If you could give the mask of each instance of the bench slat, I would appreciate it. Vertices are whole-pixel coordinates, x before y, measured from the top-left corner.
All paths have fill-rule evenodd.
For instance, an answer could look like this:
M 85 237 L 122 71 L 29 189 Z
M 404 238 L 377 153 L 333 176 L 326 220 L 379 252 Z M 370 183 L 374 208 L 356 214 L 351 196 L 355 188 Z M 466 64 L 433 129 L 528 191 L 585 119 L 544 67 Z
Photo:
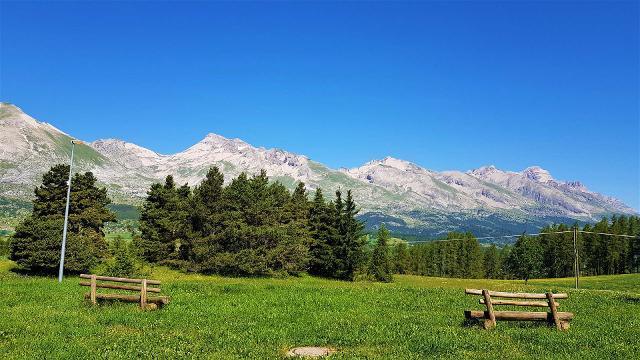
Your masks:
M 521 321 L 525 320 L 530 321 L 544 321 L 553 322 L 552 314 L 548 312 L 531 312 L 509 311 L 494 311 L 495 320 L 516 321 Z M 468 319 L 489 319 L 489 315 L 487 311 L 465 310 L 465 317 Z M 573 319 L 574 314 L 569 312 L 557 312 L 558 319 L 562 321 L 567 321 Z
M 137 291 L 141 291 L 141 287 L 139 286 L 132 286 L 122 285 L 103 283 L 97 283 L 96 286 L 98 288 L 118 289 L 125 290 Z M 148 292 L 152 292 L 157 293 L 161 292 L 161 289 L 157 288 L 149 288 L 148 286 L 147 290 Z M 84 286 L 91 286 L 91 282 L 80 282 L 79 285 Z
M 515 293 L 507 292 L 489 291 L 489 295 L 492 297 L 515 298 L 528 299 L 547 299 L 546 294 L 532 293 Z M 482 290 L 476 289 L 465 289 L 465 294 L 476 295 L 482 295 Z M 565 293 L 559 293 L 557 294 L 553 294 L 553 299 L 565 299 L 569 296 Z
M 518 306 L 541 307 L 549 307 L 549 304 L 547 302 L 539 301 L 526 301 L 504 300 L 492 300 L 492 304 L 495 305 L 509 305 Z M 484 299 L 480 299 L 478 304 L 485 304 L 485 303 Z M 556 307 L 558 307 L 561 305 L 555 301 Z
M 114 277 L 102 276 L 96 276 L 96 280 L 107 281 L 119 282 L 128 283 L 135 283 L 142 284 L 143 279 L 134 279 Z M 147 284 L 150 285 L 160 285 L 161 283 L 160 281 L 156 280 L 147 280 Z M 82 274 L 81 273 L 80 278 L 88 279 L 91 279 L 91 275 L 87 274 Z

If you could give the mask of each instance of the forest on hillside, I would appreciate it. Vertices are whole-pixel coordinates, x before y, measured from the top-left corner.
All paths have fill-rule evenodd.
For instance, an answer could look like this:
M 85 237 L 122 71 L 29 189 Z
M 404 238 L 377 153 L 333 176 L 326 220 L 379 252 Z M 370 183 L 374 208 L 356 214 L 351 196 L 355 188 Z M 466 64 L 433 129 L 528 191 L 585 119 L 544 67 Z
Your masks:
M 545 235 L 531 236 L 524 234 L 518 238 L 514 244 L 501 247 L 494 245 L 482 246 L 471 233 L 449 233 L 445 239 L 409 246 L 402 244 L 395 247 L 393 251 L 395 271 L 399 273 L 445 277 L 471 278 L 519 279 L 569 277 L 574 275 L 574 261 L 573 228 L 580 230 L 576 239 L 580 273 L 584 275 L 604 275 L 634 273 L 640 272 L 640 216 L 613 216 L 609 219 L 605 218 L 593 225 L 587 224 L 582 227 L 561 224 L 546 226 L 539 231 Z M 603 234 L 616 234 L 629 236 L 612 236 Z
M 545 235 L 531 236 L 524 234 L 512 245 L 502 247 L 482 245 L 472 233 L 450 232 L 446 238 L 412 245 L 394 240 L 384 226 L 380 227 L 374 241 L 368 243 L 362 222 L 357 218 L 358 208 L 350 191 L 336 190 L 334 200 L 327 200 L 321 188 L 309 193 L 302 182 L 291 192 L 279 182 L 270 182 L 265 171 L 253 176 L 242 174 L 225 184 L 224 175 L 214 166 L 198 186 L 179 185 L 168 175 L 164 182 L 151 185 L 141 210 L 138 229 L 130 228 L 133 236 L 131 241 L 105 239 L 104 226 L 117 220 L 105 189 L 98 187 L 92 173 L 76 173 L 72 180 L 69 232 L 65 270 L 72 272 L 92 271 L 127 276 L 142 272 L 146 265 L 165 265 L 189 272 L 235 276 L 272 276 L 308 274 L 345 280 L 367 279 L 392 282 L 392 273 L 465 278 L 525 279 L 544 277 L 565 277 L 574 275 L 573 228 L 580 229 L 576 244 L 580 271 L 584 275 L 620 274 L 640 271 L 640 218 L 636 216 L 616 216 L 583 226 L 551 225 L 540 230 Z M 26 271 L 54 272 L 59 264 L 59 253 L 69 166 L 57 165 L 43 176 L 43 183 L 35 189 L 32 213 L 19 223 L 10 241 L 0 241 L 0 252 L 6 253 Z M 601 235 L 602 233 L 621 234 L 629 237 Z

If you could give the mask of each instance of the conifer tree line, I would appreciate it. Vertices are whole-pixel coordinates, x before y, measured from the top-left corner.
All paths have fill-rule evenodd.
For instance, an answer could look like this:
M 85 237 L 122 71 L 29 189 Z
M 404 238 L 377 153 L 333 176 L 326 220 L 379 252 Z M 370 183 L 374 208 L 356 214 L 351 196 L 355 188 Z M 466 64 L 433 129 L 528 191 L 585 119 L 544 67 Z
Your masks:
M 177 185 L 170 175 L 163 184 L 152 184 L 142 207 L 139 229 L 131 244 L 117 240 L 108 245 L 103 230 L 106 223 L 116 221 L 115 214 L 106 207 L 110 202 L 105 188 L 98 187 L 96 177 L 90 172 L 75 174 L 72 179 L 65 271 L 84 272 L 104 264 L 102 271 L 123 276 L 141 272 L 140 258 L 150 263 L 171 265 L 189 271 L 227 275 L 267 275 L 308 273 L 320 276 L 348 280 L 361 277 L 379 281 L 393 281 L 392 273 L 446 277 L 524 279 L 543 277 L 566 277 L 574 275 L 573 236 L 572 232 L 534 236 L 521 235 L 511 247 L 482 246 L 471 233 L 449 233 L 445 240 L 410 246 L 402 242 L 394 246 L 389 246 L 390 234 L 383 225 L 379 227 L 374 246 L 367 245 L 363 224 L 357 218 L 358 210 L 350 190 L 344 195 L 339 189 L 330 202 L 319 188 L 310 195 L 301 182 L 292 192 L 278 182 L 269 182 L 265 172 L 250 177 L 243 173 L 224 186 L 224 175 L 214 166 L 198 186 Z M 18 225 L 9 242 L 9 257 L 24 269 L 41 272 L 53 272 L 58 269 L 69 165 L 56 165 L 43 175 L 42 184 L 34 189 L 33 212 Z M 640 273 L 640 216 L 613 216 L 581 228 L 587 232 L 629 235 L 633 238 L 584 233 L 579 233 L 577 240 L 581 275 Z M 552 225 L 541 229 L 541 233 L 563 232 L 575 228 L 565 225 Z
M 350 190 L 345 197 L 339 189 L 333 201 L 326 200 L 321 189 L 315 191 L 312 200 L 302 182 L 291 192 L 279 182 L 270 182 L 265 171 L 250 177 L 243 173 L 224 186 L 224 176 L 217 167 L 212 167 L 200 184 L 192 188 L 187 185 L 177 186 L 172 176 L 168 176 L 163 184 L 152 184 L 143 206 L 140 221 L 140 236 L 134 237 L 134 247 L 146 261 L 174 266 L 191 271 L 229 275 L 251 275 L 298 274 L 306 271 L 315 275 L 352 281 L 360 271 L 366 270 L 367 257 L 363 225 L 356 217 L 358 210 Z
M 449 233 L 445 241 L 435 241 L 409 247 L 404 244 L 396 245 L 393 251 L 394 272 L 398 273 L 445 277 L 515 279 L 567 277 L 574 276 L 574 261 L 573 232 L 533 236 L 523 235 L 518 238 L 514 245 L 499 248 L 494 245 L 482 246 L 471 233 Z M 582 233 L 578 233 L 577 244 L 580 271 L 582 275 L 595 275 L 636 273 L 640 272 L 640 216 L 613 216 L 609 219 L 604 218 L 594 225 L 586 224 L 580 229 L 587 232 L 620 234 L 634 236 L 633 238 Z M 575 228 L 562 224 L 543 227 L 540 233 L 549 233 L 569 231 Z M 447 239 L 463 239 L 447 241 Z

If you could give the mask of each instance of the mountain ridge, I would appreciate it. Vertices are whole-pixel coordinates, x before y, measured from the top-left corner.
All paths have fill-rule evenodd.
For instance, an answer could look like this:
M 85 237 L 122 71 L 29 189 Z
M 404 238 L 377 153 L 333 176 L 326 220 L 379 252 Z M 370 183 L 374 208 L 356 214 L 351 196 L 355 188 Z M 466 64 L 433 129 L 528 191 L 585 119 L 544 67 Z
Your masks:
M 563 218 L 576 221 L 592 221 L 601 216 L 615 213 L 636 214 L 635 210 L 616 199 L 591 191 L 579 181 L 558 181 L 546 170 L 539 166 L 531 166 L 519 172 L 501 170 L 492 165 L 466 171 L 455 170 L 438 172 L 420 166 L 412 162 L 388 156 L 379 160 L 372 160 L 358 167 L 332 169 L 306 156 L 275 148 L 255 147 L 239 138 L 231 139 L 209 132 L 201 141 L 176 154 L 161 154 L 133 143 L 117 139 L 101 139 L 78 146 L 77 170 L 94 172 L 99 180 L 105 185 L 116 202 L 135 204 L 141 201 L 152 183 L 160 181 L 167 175 L 172 174 L 178 183 L 198 184 L 210 166 L 217 165 L 224 174 L 226 182 L 243 172 L 254 174 L 264 168 L 272 180 L 276 180 L 291 188 L 301 181 L 311 190 L 321 187 L 329 194 L 339 188 L 352 190 L 362 209 L 363 218 L 387 218 L 383 222 L 410 231 L 442 232 L 470 221 L 483 222 L 496 216 L 514 224 L 524 224 L 529 217 L 535 221 L 551 218 Z M 67 144 L 71 137 L 54 126 L 34 119 L 14 105 L 0 103 L 0 110 L 0 180 L 0 197 L 26 200 L 42 173 L 55 163 L 67 163 L 70 149 Z

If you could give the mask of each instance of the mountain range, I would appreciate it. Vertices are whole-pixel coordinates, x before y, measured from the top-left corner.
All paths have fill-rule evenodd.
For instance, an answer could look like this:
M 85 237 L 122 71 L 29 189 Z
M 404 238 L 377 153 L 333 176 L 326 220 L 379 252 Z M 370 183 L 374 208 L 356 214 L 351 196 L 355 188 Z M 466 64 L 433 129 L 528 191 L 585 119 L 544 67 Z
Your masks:
M 301 181 L 311 190 L 321 187 L 329 195 L 337 189 L 352 189 L 361 210 L 361 217 L 371 228 L 383 222 L 395 232 L 426 236 L 436 236 L 454 230 L 472 231 L 478 235 L 491 235 L 536 230 L 542 225 L 553 222 L 589 222 L 611 214 L 636 214 L 635 210 L 616 199 L 591 191 L 578 181 L 565 182 L 554 179 L 550 173 L 542 168 L 533 166 L 518 172 L 501 170 L 491 165 L 464 172 L 460 171 L 436 172 L 406 161 L 390 157 L 371 161 L 359 167 L 350 169 L 332 169 L 305 156 L 278 149 L 255 147 L 239 139 L 230 139 L 210 133 L 202 141 L 179 153 L 166 155 L 117 139 L 98 140 L 77 145 L 74 168 L 79 171 L 92 171 L 107 189 L 114 203 L 136 205 L 141 203 L 150 185 L 172 174 L 178 183 L 198 184 L 212 165 L 218 166 L 228 181 L 242 172 L 253 174 L 265 169 L 270 178 L 292 188 Z M 42 174 L 55 164 L 69 162 L 71 136 L 49 124 L 34 119 L 12 104 L 0 103 L 0 197 L 5 201 L 25 201 L 31 199 L 34 186 L 38 184 Z

